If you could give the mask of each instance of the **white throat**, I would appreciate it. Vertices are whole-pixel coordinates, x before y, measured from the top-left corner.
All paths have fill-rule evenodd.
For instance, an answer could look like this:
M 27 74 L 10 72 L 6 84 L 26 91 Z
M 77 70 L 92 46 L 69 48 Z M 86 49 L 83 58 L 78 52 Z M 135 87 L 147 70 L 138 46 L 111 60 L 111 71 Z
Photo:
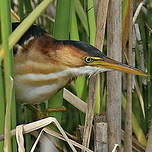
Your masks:
M 64 71 L 66 71 L 74 76 L 86 75 L 90 75 L 88 76 L 98 73 L 108 71 L 110 71 L 110 69 L 104 69 L 96 67 L 89 66 L 86 66 L 82 67 L 70 69 L 68 71 L 68 69 Z

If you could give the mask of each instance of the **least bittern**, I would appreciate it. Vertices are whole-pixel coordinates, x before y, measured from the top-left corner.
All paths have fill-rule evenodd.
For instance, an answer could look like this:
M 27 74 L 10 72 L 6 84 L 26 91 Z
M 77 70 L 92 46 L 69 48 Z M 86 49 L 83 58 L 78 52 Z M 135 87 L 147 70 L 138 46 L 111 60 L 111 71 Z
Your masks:
M 57 40 L 53 38 L 46 32 L 42 29 L 34 25 L 29 28 L 29 29 L 22 37 L 18 42 L 18 45 L 14 46 L 14 59 L 15 81 L 15 85 L 16 99 L 24 103 L 40 103 L 47 100 L 70 82 L 74 78 L 81 75 L 90 75 L 101 72 L 112 70 L 117 70 L 126 72 L 138 75 L 146 76 L 148 75 L 144 72 L 128 65 L 123 64 L 107 57 L 100 51 L 96 48 L 85 42 L 68 40 Z M 20 24 L 18 23 L 13 23 L 13 30 Z

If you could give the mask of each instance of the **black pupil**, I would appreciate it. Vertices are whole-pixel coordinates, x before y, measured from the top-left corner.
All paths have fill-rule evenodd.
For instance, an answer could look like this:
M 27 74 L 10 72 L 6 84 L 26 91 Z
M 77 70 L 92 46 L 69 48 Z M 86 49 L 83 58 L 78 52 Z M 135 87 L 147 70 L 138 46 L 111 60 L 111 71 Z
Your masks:
M 90 57 L 86 57 L 86 62 L 91 62 L 91 58 Z

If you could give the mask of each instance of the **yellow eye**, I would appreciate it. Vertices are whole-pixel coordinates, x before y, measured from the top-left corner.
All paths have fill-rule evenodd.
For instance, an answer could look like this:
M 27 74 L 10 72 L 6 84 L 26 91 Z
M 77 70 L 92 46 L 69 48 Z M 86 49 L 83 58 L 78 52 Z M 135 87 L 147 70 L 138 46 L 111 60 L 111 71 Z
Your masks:
M 87 63 L 89 63 L 93 61 L 91 57 L 87 56 L 85 58 L 84 56 L 84 61 Z

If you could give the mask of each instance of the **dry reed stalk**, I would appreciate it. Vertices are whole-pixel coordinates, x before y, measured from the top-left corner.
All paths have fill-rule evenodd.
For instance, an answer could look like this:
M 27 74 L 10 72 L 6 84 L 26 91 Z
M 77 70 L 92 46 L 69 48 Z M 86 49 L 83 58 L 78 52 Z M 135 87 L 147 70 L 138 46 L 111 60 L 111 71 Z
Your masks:
M 116 144 L 121 145 L 121 73 L 116 71 L 112 72 L 108 72 L 107 75 L 107 111 L 108 131 L 108 144 L 109 151 L 112 151 L 115 145 Z M 118 1 L 112 0 L 109 1 L 109 6 L 107 22 L 107 55 L 110 57 L 119 61 L 121 61 L 122 45 L 122 4 L 121 0 L 116 0 Z
M 126 109 L 125 126 L 125 132 L 124 147 L 124 151 L 127 152 L 132 152 L 132 75 L 130 74 L 128 74 L 127 81 L 127 98 Z M 129 42 L 128 59 L 128 64 L 131 65 L 132 65 L 132 54 L 133 42 L 132 44 L 133 38 L 133 31 L 132 29 L 133 25 L 132 21 L 133 15 L 133 1 L 131 0 L 129 2 L 130 8 L 129 6 L 130 10 L 129 29 Z

